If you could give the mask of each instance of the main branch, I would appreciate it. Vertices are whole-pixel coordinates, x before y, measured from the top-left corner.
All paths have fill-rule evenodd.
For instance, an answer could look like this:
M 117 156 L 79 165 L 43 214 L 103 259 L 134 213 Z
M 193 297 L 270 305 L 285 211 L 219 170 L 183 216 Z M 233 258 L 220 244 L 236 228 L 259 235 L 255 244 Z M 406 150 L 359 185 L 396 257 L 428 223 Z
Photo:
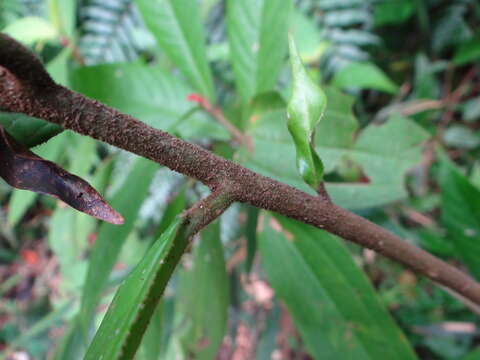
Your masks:
M 227 184 L 231 192 L 231 199 L 275 212 L 327 231 L 360 245 L 374 250 L 398 262 L 459 293 L 473 302 L 480 304 L 480 285 L 467 275 L 419 248 L 412 245 L 382 228 L 340 207 L 321 197 L 312 196 L 292 187 L 261 175 L 230 161 L 222 158 L 195 145 L 174 137 L 167 133 L 150 127 L 134 118 L 54 83 L 35 56 L 22 46 L 7 36 L 0 34 L 0 108 L 13 112 L 20 112 L 49 121 L 152 160 L 173 170 L 199 180 L 214 192 Z

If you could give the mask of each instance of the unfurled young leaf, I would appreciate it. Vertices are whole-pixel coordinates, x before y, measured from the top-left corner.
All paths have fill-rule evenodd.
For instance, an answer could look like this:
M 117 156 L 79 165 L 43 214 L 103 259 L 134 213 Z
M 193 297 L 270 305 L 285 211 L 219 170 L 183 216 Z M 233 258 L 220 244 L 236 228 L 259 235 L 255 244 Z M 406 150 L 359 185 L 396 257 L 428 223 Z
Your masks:
M 289 36 L 290 56 L 290 60 L 292 68 L 293 82 L 293 86 L 292 95 L 287 107 L 288 127 L 290 133 L 294 141 L 297 155 L 296 160 L 298 170 L 306 183 L 316 190 L 323 179 L 323 164 L 315 150 L 314 141 L 315 127 L 322 118 L 326 108 L 327 102 L 326 96 L 322 89 L 313 82 L 307 73 L 302 63 L 298 53 L 292 35 Z
M 57 198 L 74 208 L 89 215 L 114 224 L 122 224 L 124 220 L 122 216 L 115 211 L 101 196 L 98 192 L 85 181 L 77 176 L 67 172 L 52 162 L 43 159 L 31 152 L 12 137 L 0 125 L 0 160 L 2 164 L 0 167 L 0 175 L 7 183 L 16 188 L 33 191 L 39 193 L 49 195 Z

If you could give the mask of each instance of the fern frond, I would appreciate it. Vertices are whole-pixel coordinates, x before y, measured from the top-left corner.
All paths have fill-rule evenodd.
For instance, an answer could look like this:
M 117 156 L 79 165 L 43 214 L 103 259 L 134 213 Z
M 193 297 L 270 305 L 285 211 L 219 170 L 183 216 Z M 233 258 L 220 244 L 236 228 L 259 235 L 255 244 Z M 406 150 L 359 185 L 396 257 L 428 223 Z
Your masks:
M 352 62 L 365 61 L 369 59 L 369 54 L 366 48 L 372 46 L 376 46 L 380 43 L 380 39 L 373 33 L 373 24 L 374 20 L 372 10 L 373 0 L 297 0 L 297 6 L 308 16 L 313 17 L 318 25 L 323 31 L 323 36 L 331 45 L 323 57 L 321 63 L 324 75 L 328 77 L 332 76 L 338 70 Z
M 44 12 L 45 8 L 45 0 L 0 0 L 0 29 L 11 23 L 16 20 L 24 16 L 31 15 L 40 15 Z
M 108 62 L 131 61 L 137 58 L 142 49 L 136 35 L 139 29 L 144 29 L 144 25 L 132 0 L 84 0 L 79 10 L 80 39 L 79 44 L 87 64 L 95 64 Z

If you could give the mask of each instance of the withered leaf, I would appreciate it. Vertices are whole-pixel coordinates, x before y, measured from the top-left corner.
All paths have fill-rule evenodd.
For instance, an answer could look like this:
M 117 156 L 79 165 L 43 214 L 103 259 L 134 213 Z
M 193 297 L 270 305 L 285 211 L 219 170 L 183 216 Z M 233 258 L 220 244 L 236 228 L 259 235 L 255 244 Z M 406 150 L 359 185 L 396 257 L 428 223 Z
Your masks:
M 122 224 L 124 221 L 123 217 L 112 208 L 102 197 L 99 193 L 84 180 L 79 177 L 69 173 L 54 163 L 41 158 L 19 143 L 0 126 L 0 176 L 10 185 L 16 188 L 33 191 L 39 193 L 49 195 L 57 198 L 74 208 L 89 215 L 113 224 Z

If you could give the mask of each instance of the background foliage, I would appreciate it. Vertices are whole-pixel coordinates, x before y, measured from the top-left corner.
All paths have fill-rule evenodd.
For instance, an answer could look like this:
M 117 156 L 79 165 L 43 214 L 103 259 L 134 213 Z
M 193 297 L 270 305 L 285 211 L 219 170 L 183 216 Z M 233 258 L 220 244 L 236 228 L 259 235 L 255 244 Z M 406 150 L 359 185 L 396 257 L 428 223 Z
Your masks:
M 480 173 L 479 156 L 480 78 L 480 4 L 474 0 L 291 0 L 61 0 L 1 0 L 0 5 L 0 29 L 31 47 L 41 58 L 56 81 L 136 117 L 150 125 L 206 147 L 249 168 L 312 193 L 295 167 L 295 147 L 287 128 L 286 107 L 293 85 L 287 57 L 287 34 L 290 30 L 311 78 L 324 89 L 328 103 L 324 117 L 315 128 L 315 149 L 323 161 L 327 189 L 336 203 L 353 210 L 480 279 Z M 324 232 L 269 213 L 236 204 L 200 234 L 174 274 L 156 310 L 136 357 L 140 359 L 386 359 L 479 359 L 479 308 L 437 287 L 408 270 Z M 118 294 L 148 294 L 149 276 L 169 253 L 169 244 L 177 234 L 175 216 L 207 193 L 203 186 L 148 161 L 23 115 L 0 112 L 0 121 L 11 134 L 41 155 L 91 182 L 127 220 L 122 227 L 101 223 L 46 197 L 0 185 L 0 359 L 82 359 L 120 283 L 131 273 Z M 94 343 L 86 358 L 121 358 L 120 347 L 131 340 L 133 321 L 107 329 L 109 348 Z M 251 137 L 254 151 L 231 140 L 228 131 L 189 97 L 193 93 L 219 105 L 228 120 Z M 119 303 L 131 312 L 131 319 L 142 312 L 141 301 L 133 300 Z

